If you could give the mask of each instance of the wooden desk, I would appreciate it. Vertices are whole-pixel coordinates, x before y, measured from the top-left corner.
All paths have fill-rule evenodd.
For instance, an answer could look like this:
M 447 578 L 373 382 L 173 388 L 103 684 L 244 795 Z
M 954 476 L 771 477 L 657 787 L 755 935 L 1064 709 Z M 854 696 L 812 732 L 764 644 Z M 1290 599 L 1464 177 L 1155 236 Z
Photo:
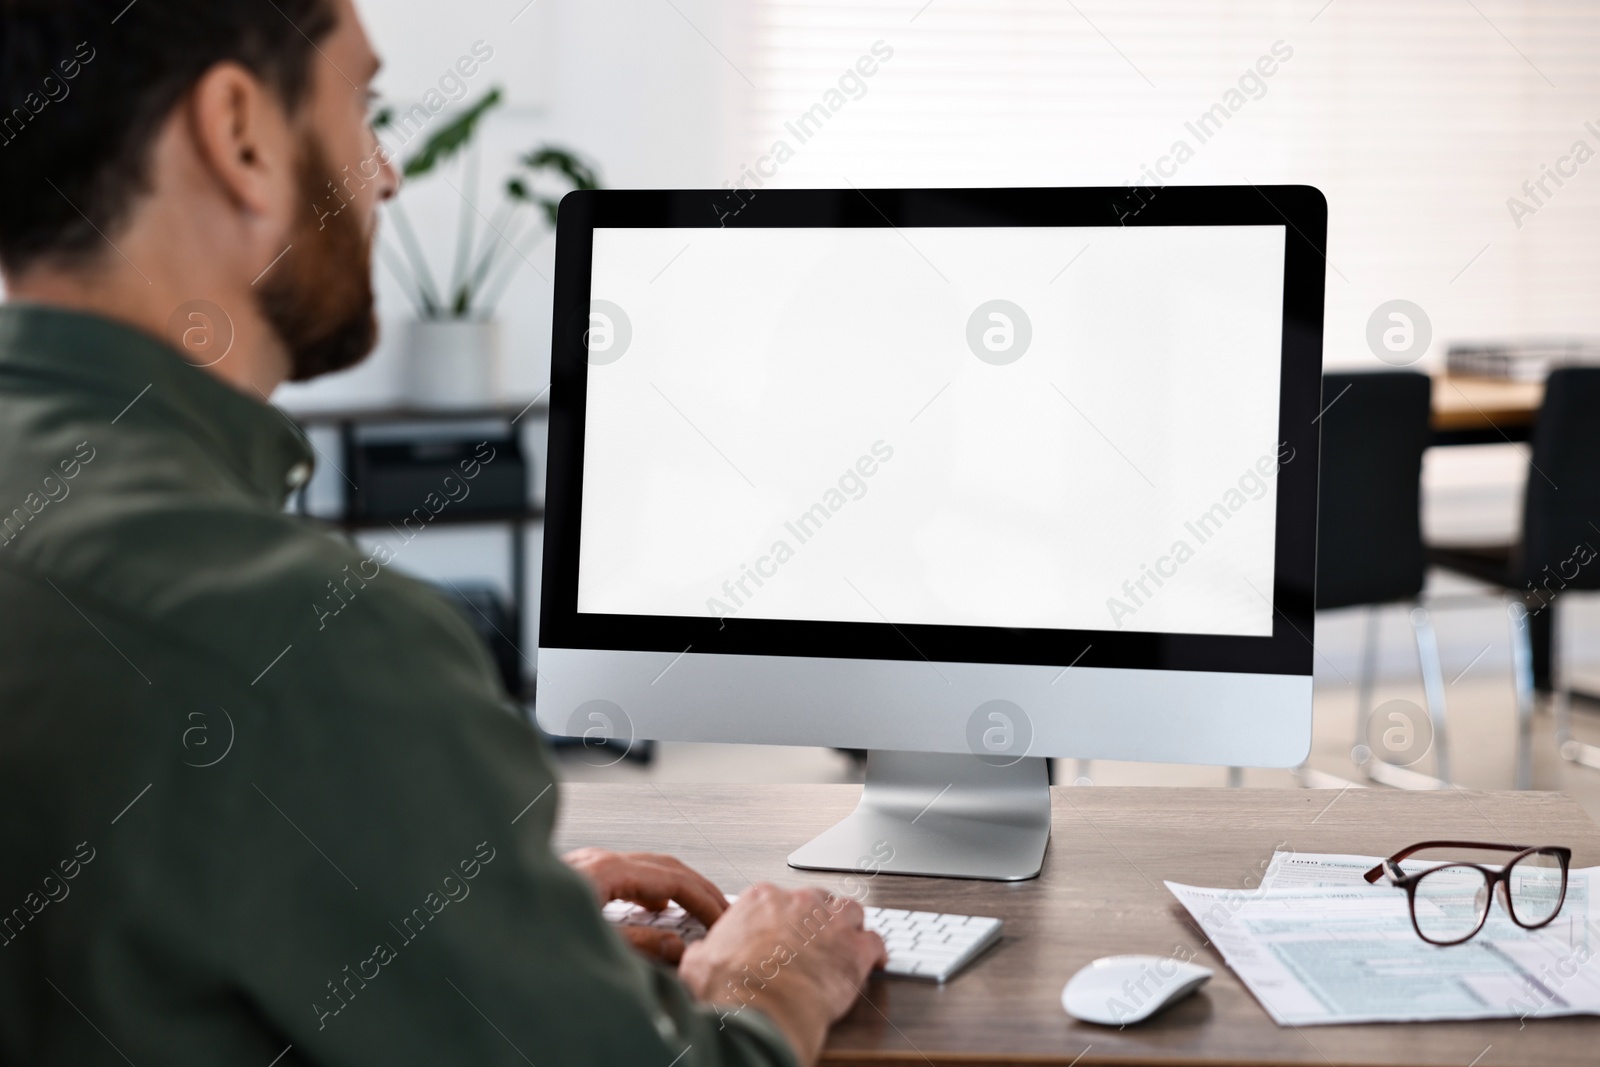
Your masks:
M 1600 1062 L 1600 1018 L 1540 1019 L 1519 1029 L 1519 1021 L 1295 1028 L 1278 1028 L 1196 932 L 1161 880 L 1230 887 L 1252 885 L 1275 848 L 1377 855 L 1430 836 L 1572 845 L 1575 866 L 1600 865 L 1600 829 L 1565 795 L 1530 793 L 1408 793 L 1363 789 L 1321 791 L 1056 787 L 1051 845 L 1040 879 L 1010 885 L 882 875 L 870 879 L 868 904 L 1000 916 L 1006 923 L 1002 941 L 944 987 L 878 976 L 868 983 L 863 1001 L 832 1031 L 824 1061 L 833 1064 L 1110 1064 L 1393 1065 L 1587 1065 Z M 859 786 L 713 786 L 566 784 L 557 834 L 560 848 L 588 845 L 674 853 L 733 893 L 759 880 L 785 885 L 836 884 L 841 877 L 789 869 L 786 854 L 853 809 Z M 1060 988 L 1077 969 L 1097 957 L 1120 953 L 1169 954 L 1184 945 L 1218 973 L 1202 992 L 1143 1026 L 1120 1031 L 1072 1021 L 1059 1006 Z
M 1438 444 L 1500 443 L 1506 440 L 1527 441 L 1543 398 L 1543 382 L 1516 382 L 1497 379 L 1438 374 L 1433 377 L 1432 402 L 1432 424 Z

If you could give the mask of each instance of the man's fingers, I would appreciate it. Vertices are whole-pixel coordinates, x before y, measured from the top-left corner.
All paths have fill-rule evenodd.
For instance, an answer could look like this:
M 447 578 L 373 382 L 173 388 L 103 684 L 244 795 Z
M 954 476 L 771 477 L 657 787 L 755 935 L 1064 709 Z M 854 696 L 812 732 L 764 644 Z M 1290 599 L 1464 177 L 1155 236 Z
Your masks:
M 709 927 L 717 921 L 727 909 L 728 905 L 725 897 L 717 887 L 697 876 L 680 881 L 672 890 L 670 895 L 690 914 Z
M 672 932 L 649 927 L 625 926 L 620 928 L 625 938 L 638 950 L 649 956 L 674 964 L 680 960 L 684 950 L 684 944 L 680 937 Z
M 704 909 L 705 915 L 690 908 L 687 902 L 679 900 L 685 907 L 709 926 L 727 910 L 728 902 L 720 888 L 711 880 L 674 857 L 664 857 L 674 868 L 680 872 L 685 884 L 698 887 L 700 891 L 700 901 L 698 906 Z
M 636 888 L 632 891 L 628 892 L 621 898 L 638 905 L 650 911 L 663 911 L 672 900 L 669 894 L 642 888 Z
M 864 955 L 868 961 L 867 970 L 885 967 L 888 961 L 888 954 L 884 941 L 878 933 L 871 931 L 863 931 L 863 943 L 865 947 Z
M 671 901 L 676 901 L 690 914 L 709 927 L 728 909 L 726 898 L 715 884 L 674 857 L 647 853 L 609 853 L 602 850 L 579 850 L 568 855 L 597 885 L 604 900 L 624 899 L 652 910 L 661 910 Z
M 635 857 L 639 862 L 638 873 L 641 880 L 646 880 L 649 890 L 664 894 L 677 902 L 690 914 L 709 927 L 725 912 L 728 906 L 725 896 L 715 884 L 674 857 L 646 854 Z

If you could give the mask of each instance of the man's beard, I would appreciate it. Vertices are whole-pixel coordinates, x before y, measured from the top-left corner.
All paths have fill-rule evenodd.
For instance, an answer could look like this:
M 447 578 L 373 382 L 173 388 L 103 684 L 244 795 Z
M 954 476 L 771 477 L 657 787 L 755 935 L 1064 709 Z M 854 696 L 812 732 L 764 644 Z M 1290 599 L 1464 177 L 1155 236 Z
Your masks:
M 338 177 L 314 135 L 307 133 L 301 147 L 298 178 L 300 203 L 314 206 L 309 215 L 300 215 L 289 240 L 292 250 L 262 284 L 258 304 L 269 325 L 287 349 L 291 363 L 289 381 L 303 381 L 350 367 L 364 359 L 375 346 L 378 332 L 371 276 L 371 237 L 355 209 L 328 215 L 314 205 L 329 203 L 329 181 Z

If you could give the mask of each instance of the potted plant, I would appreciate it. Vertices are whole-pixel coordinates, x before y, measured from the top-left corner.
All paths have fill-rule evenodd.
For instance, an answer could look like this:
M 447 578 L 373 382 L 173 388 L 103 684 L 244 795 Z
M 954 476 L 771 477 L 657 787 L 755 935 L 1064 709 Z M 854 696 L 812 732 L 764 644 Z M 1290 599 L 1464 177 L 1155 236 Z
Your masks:
M 407 182 L 428 176 L 457 155 L 465 153 L 465 188 L 456 188 L 461 200 L 454 255 L 446 285 L 440 286 L 399 197 L 386 205 L 400 249 L 381 241 L 379 255 L 414 305 L 418 317 L 408 324 L 401 348 L 405 389 L 409 402 L 424 408 L 466 408 L 484 406 L 496 399 L 500 373 L 500 334 L 493 311 L 532 248 L 554 231 L 560 197 L 569 190 L 598 188 L 597 173 L 569 149 L 543 144 L 521 155 L 502 188 L 502 198 L 492 215 L 485 217 L 476 206 L 480 164 L 472 142 L 484 117 L 503 101 L 500 89 L 495 87 L 428 138 L 417 152 L 401 164 L 401 174 Z M 395 116 L 387 109 L 373 120 L 378 131 L 391 129 Z M 533 233 L 539 234 L 526 250 L 520 244 Z

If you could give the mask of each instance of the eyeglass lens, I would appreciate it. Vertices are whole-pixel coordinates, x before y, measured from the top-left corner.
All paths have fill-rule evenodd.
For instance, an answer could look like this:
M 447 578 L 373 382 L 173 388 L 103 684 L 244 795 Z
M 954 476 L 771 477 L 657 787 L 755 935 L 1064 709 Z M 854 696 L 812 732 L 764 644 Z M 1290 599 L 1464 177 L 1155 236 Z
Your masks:
M 1535 852 L 1516 861 L 1510 869 L 1509 909 L 1516 921 L 1524 925 L 1535 925 L 1551 921 L 1560 907 L 1563 893 L 1564 873 L 1559 857 L 1551 852 Z
M 1429 871 L 1416 882 L 1413 906 L 1417 929 L 1425 939 L 1439 943 L 1452 943 L 1471 936 L 1485 920 L 1490 897 L 1488 880 L 1483 873 L 1474 867 L 1462 865 L 1447 865 Z

